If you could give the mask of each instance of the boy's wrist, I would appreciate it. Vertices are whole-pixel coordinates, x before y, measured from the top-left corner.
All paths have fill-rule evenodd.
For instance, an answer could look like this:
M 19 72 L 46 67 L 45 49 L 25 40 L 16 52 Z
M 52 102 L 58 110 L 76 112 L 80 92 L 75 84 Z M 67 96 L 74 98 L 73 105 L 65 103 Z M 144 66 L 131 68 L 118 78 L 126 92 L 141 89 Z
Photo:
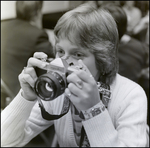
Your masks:
M 25 99 L 29 101 L 35 101 L 36 99 L 37 98 L 32 99 L 28 99 L 30 98 L 26 96 L 23 90 L 21 90 L 21 96 Z
M 82 110 L 80 113 L 80 117 L 85 120 L 87 120 L 96 116 L 100 114 L 104 111 L 105 111 L 105 107 L 103 103 L 100 101 L 100 102 L 87 110 L 82 111 L 84 110 Z

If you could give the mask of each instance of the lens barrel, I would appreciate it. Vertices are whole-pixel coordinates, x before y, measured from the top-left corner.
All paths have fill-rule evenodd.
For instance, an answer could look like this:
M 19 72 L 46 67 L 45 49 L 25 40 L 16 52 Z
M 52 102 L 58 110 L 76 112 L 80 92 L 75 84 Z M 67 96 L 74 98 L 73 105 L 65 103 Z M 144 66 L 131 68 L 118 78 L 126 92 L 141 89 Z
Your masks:
M 47 73 L 40 76 L 37 80 L 35 84 L 35 88 L 34 88 L 36 93 L 42 100 L 49 101 L 54 99 L 63 93 L 64 93 L 66 86 L 66 81 L 65 83 L 66 79 L 65 81 L 62 75 L 61 77 L 61 73 L 60 75 L 59 73 L 50 71 L 50 72 Z

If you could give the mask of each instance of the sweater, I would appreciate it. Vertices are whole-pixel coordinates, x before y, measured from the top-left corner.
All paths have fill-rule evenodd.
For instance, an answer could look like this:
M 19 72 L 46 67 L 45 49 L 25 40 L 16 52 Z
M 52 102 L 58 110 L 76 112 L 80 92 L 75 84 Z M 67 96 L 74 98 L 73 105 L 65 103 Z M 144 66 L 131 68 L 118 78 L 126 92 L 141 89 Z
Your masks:
M 118 74 L 117 74 L 113 82 L 110 86 L 111 94 L 110 100 L 107 108 L 105 111 L 90 119 L 81 121 L 83 125 L 91 146 L 92 147 L 144 147 L 147 143 L 146 139 L 147 115 L 147 99 L 145 93 L 140 85 Z M 48 121 L 42 118 L 40 110 L 37 101 L 29 101 L 25 99 L 21 96 L 21 89 L 13 100 L 1 113 L 1 146 L 6 147 L 20 147 L 26 145 L 31 139 L 50 126 L 54 123 L 55 130 L 60 147 L 78 147 L 76 142 L 73 128 L 73 124 L 71 110 L 69 110 L 67 114 L 57 120 L 52 121 Z M 42 101 L 47 112 L 54 114 L 60 114 L 62 109 L 64 98 L 64 94 L 52 101 Z

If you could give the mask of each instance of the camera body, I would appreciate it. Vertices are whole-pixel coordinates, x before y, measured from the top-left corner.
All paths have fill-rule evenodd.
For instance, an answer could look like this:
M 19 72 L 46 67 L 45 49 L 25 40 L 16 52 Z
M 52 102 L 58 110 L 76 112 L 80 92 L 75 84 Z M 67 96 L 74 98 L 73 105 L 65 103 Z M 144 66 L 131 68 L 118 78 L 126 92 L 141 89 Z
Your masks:
M 71 62 L 67 62 L 66 60 L 60 58 L 56 58 L 45 67 L 44 69 L 47 72 L 39 76 L 35 84 L 35 86 L 34 88 L 37 95 L 43 100 L 48 101 L 53 100 L 59 96 L 64 93 L 65 89 L 66 88 L 68 84 L 67 83 L 66 77 L 70 74 L 75 71 L 79 71 L 77 70 L 82 69 L 82 66 L 76 65 L 75 64 Z

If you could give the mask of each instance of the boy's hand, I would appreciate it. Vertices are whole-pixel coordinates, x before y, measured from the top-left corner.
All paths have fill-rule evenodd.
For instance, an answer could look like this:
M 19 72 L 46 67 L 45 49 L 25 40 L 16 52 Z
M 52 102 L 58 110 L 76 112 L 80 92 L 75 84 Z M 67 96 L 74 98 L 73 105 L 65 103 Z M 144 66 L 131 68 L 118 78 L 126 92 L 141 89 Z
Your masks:
M 74 72 L 67 77 L 67 80 L 69 84 L 65 91 L 65 95 L 69 97 L 72 103 L 80 110 L 86 110 L 97 104 L 100 100 L 99 92 L 97 86 L 97 84 L 95 80 L 92 76 L 90 72 L 84 63 L 80 60 L 79 63 L 80 64 L 83 66 L 83 70 L 81 70 Z
M 24 68 L 21 73 L 18 77 L 20 82 L 21 87 L 23 91 L 23 93 L 22 94 L 25 99 L 32 101 L 37 99 L 37 96 L 34 90 L 34 86 L 37 79 L 37 77 L 34 67 L 44 68 L 48 63 L 44 62 L 38 59 L 47 59 L 47 55 L 45 53 L 41 52 L 36 52 L 33 57 L 29 58 L 28 62 L 27 67 Z

